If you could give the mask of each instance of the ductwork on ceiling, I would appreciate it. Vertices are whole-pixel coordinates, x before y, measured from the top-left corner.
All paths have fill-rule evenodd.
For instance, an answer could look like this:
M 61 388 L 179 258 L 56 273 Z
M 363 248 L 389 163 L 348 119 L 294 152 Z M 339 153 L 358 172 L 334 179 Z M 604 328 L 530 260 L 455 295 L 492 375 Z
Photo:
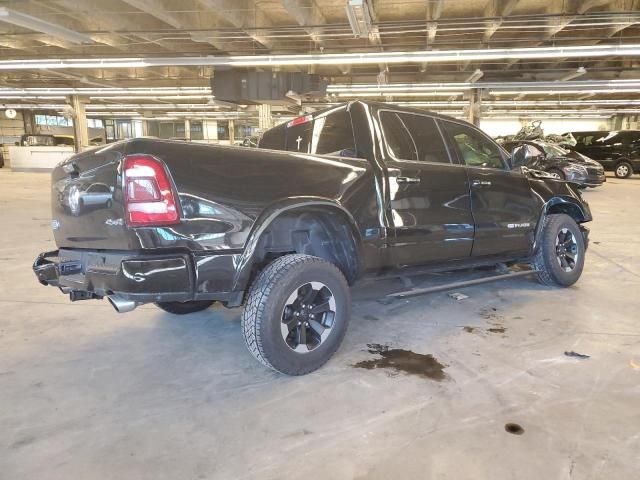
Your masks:
M 242 104 L 273 103 L 291 103 L 291 94 L 301 97 L 310 98 L 320 98 L 326 94 L 327 83 L 319 75 L 300 72 L 269 71 L 260 71 L 240 69 L 217 71 L 211 81 L 212 92 L 217 100 Z

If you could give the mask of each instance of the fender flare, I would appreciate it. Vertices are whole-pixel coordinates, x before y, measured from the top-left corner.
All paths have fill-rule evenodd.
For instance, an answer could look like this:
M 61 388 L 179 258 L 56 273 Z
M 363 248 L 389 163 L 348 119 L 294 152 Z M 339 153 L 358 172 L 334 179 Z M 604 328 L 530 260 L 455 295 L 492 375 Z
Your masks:
M 546 216 L 550 215 L 549 210 L 556 205 L 565 205 L 572 209 L 577 209 L 582 217 L 582 221 L 577 223 L 579 224 L 590 220 L 590 216 L 583 208 L 581 204 L 571 197 L 554 196 L 545 203 L 542 209 L 535 229 L 534 240 L 532 251 L 532 255 L 536 253 L 539 245 L 542 232 L 542 227 Z
M 266 207 L 256 220 L 247 239 L 242 255 L 237 262 L 233 284 L 233 291 L 241 291 L 245 290 L 249 281 L 256 256 L 259 243 L 263 234 L 278 217 L 293 210 L 304 208 L 318 208 L 331 209 L 343 215 L 347 220 L 351 228 L 351 232 L 356 244 L 356 250 L 358 254 L 357 262 L 359 266 L 362 260 L 359 254 L 362 246 L 362 237 L 357 227 L 357 223 L 349 211 L 337 201 L 320 197 L 292 197 L 275 202 Z

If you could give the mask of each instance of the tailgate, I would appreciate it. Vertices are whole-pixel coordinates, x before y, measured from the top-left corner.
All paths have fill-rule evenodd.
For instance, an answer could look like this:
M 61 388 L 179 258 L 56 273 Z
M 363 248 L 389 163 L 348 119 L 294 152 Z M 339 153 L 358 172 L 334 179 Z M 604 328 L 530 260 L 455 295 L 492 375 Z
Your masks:
M 59 247 L 101 249 L 129 249 L 136 248 L 135 235 L 125 226 L 120 169 L 120 165 L 124 143 L 116 143 L 73 156 L 56 167 L 52 174 L 51 202 L 52 206 L 52 226 L 56 243 Z

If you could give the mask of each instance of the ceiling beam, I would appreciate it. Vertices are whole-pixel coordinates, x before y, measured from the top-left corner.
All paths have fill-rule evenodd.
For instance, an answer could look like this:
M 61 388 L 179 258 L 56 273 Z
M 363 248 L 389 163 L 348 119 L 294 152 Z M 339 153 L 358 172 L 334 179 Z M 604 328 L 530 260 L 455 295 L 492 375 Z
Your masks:
M 178 30 L 189 30 L 191 26 L 186 22 L 175 14 L 168 11 L 161 0 L 121 0 L 141 11 L 146 13 L 167 24 Z M 197 36 L 192 36 L 192 41 L 208 43 L 217 49 L 222 51 L 227 50 L 228 46 L 221 42 L 205 35 Z
M 46 74 L 62 78 L 74 80 L 78 81 L 83 84 L 95 86 L 97 87 L 112 88 L 114 85 L 89 79 L 84 75 L 80 75 L 72 73 L 47 69 L 42 69 L 41 72 L 45 72 Z
M 545 12 L 549 15 L 553 16 L 547 20 L 547 27 L 546 31 L 543 35 L 541 41 L 537 42 L 536 46 L 542 46 L 569 25 L 576 17 L 575 15 L 571 15 L 565 16 L 565 6 L 564 2 L 558 2 L 550 1 Z M 508 61 L 505 70 L 507 70 L 520 61 L 517 57 Z
M 612 0 L 583 0 L 577 9 L 577 14 L 583 14 L 594 8 L 595 8 L 609 4 Z
M 490 0 L 485 11 L 485 17 L 490 18 L 500 17 L 491 21 L 487 25 L 483 35 L 483 42 L 488 42 L 498 29 L 499 29 L 503 22 L 503 17 L 508 17 L 517 6 L 520 0 Z
M 235 27 L 242 30 L 255 41 L 268 49 L 273 49 L 273 41 L 257 30 L 256 29 L 273 27 L 271 23 L 267 18 L 264 12 L 259 9 L 255 2 L 249 2 L 246 0 L 199 0 L 201 4 L 205 5 L 218 17 Z M 248 12 L 253 8 L 255 14 L 253 20 L 253 26 L 247 21 L 249 18 Z
M 65 42 L 75 44 L 92 43 L 92 39 L 86 35 L 67 28 L 55 23 L 52 23 L 16 10 L 0 7 L 0 21 L 21 27 L 26 29 L 43 33 Z
M 300 26 L 305 27 L 305 29 L 315 44 L 322 46 L 324 43 L 321 36 L 323 29 L 316 26 L 326 24 L 326 19 L 318 7 L 314 0 L 282 0 L 282 5 L 287 12 Z
M 427 43 L 428 45 L 434 42 L 437 32 L 438 25 L 437 21 L 441 18 L 444 0 L 427 0 L 426 9 L 427 33 Z

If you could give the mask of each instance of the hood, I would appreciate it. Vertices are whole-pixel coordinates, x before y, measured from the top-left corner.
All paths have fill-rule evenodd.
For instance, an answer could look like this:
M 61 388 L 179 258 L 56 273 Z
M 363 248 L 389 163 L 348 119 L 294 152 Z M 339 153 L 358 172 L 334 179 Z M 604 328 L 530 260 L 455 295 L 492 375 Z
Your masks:
M 576 163 L 597 167 L 595 166 L 600 166 L 600 163 L 576 151 L 569 151 L 566 156 L 566 159 L 571 162 Z

